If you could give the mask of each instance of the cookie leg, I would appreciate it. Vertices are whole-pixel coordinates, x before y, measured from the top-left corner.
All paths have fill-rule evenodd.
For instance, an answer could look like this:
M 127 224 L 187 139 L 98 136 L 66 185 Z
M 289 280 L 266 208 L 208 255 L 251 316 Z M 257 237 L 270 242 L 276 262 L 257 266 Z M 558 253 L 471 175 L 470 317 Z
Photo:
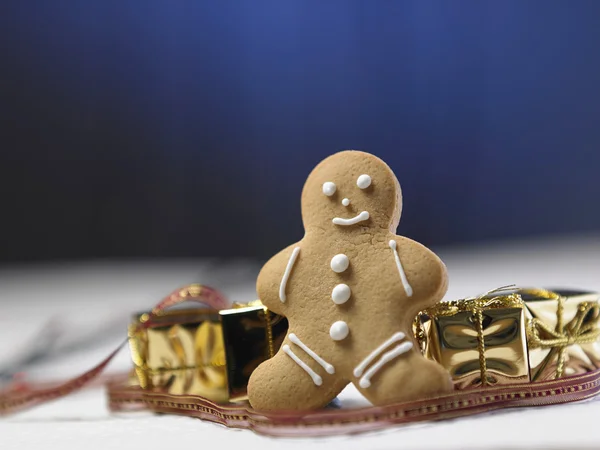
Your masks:
M 354 379 L 354 383 L 361 393 L 374 405 L 381 405 L 421 399 L 438 395 L 452 391 L 453 387 L 449 373 L 440 365 L 424 358 L 414 350 L 388 361 L 383 364 L 366 379 L 362 377 Z
M 329 373 L 304 353 L 296 348 L 285 346 L 274 357 L 263 363 L 252 373 L 248 385 L 249 400 L 253 408 L 264 411 L 273 410 L 305 410 L 321 408 L 325 406 L 338 395 L 348 382 L 337 375 Z

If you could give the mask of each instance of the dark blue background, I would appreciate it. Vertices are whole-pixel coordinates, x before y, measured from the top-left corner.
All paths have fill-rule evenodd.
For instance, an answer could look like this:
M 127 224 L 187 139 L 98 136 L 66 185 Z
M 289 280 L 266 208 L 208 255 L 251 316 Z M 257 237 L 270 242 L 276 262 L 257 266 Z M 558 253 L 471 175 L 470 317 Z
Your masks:
M 302 236 L 299 197 L 304 179 L 315 164 L 330 153 L 347 148 L 367 150 L 385 159 L 396 172 L 404 190 L 405 206 L 399 232 L 431 245 L 600 229 L 598 168 L 600 163 L 600 1 L 258 1 L 3 1 L 0 7 L 0 152 L 0 259 L 5 261 L 86 257 L 240 255 L 265 257 Z

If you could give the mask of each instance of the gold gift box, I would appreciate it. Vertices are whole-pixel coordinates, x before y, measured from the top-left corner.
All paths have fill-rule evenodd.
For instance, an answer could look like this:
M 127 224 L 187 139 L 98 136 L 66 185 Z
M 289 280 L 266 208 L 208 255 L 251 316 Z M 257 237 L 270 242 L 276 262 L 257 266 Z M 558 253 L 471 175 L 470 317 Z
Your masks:
M 599 294 L 592 292 L 558 289 L 541 290 L 537 289 L 525 289 L 521 294 L 527 306 L 530 373 L 532 381 L 541 381 L 590 372 L 600 368 L 600 346 L 598 324 L 600 313 Z
M 425 356 L 440 363 L 449 371 L 458 389 L 488 385 L 526 383 L 588 372 L 600 367 L 600 348 L 598 328 L 599 297 L 596 293 L 577 291 L 534 289 L 499 289 L 478 297 L 441 303 L 419 314 L 415 321 L 414 332 Z
M 287 331 L 287 319 L 268 311 L 259 301 L 246 304 L 236 304 L 233 308 L 219 311 L 207 308 L 183 309 L 164 312 L 157 316 L 151 316 L 147 313 L 136 315 L 129 329 L 129 341 L 136 381 L 143 389 L 151 389 L 179 395 L 186 394 L 200 395 L 218 402 L 239 401 L 246 398 L 246 385 L 252 371 L 263 361 L 273 356 L 281 344 Z
M 525 306 L 519 294 L 511 291 L 485 294 L 475 299 L 468 299 L 441 303 L 421 313 L 416 322 L 416 332 L 425 356 L 438 362 L 448 370 L 457 388 L 462 389 L 472 386 L 521 383 L 529 382 L 527 344 L 526 339 Z

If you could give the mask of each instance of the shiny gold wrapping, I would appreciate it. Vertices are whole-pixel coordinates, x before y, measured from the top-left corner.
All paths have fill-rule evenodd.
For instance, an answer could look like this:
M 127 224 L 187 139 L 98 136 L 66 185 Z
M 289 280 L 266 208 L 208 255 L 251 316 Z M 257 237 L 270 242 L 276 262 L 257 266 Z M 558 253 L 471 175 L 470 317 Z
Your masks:
M 277 350 L 287 330 L 287 320 L 268 311 L 260 302 L 253 302 L 247 305 L 236 305 L 232 309 L 217 311 L 206 308 L 168 311 L 151 318 L 147 314 L 137 315 L 129 329 L 129 343 L 137 381 L 142 388 L 163 391 L 170 394 L 190 394 L 199 395 L 218 402 L 237 401 L 245 398 L 247 381 L 253 369 Z M 145 323 L 145 327 L 138 327 L 140 321 Z
M 484 385 L 524 383 L 529 382 L 529 376 L 525 314 L 525 306 L 519 295 L 514 292 L 500 292 L 484 295 L 478 298 L 441 303 L 421 314 L 417 324 L 421 330 L 420 337 L 425 356 L 442 364 L 450 373 L 457 388 L 462 389 Z
M 598 294 L 579 291 L 532 289 L 499 289 L 479 297 L 441 303 L 420 314 L 415 320 L 415 333 L 425 356 L 442 364 L 450 373 L 458 389 L 488 385 L 524 383 L 558 378 L 587 372 L 600 368 L 600 334 L 597 327 L 600 308 Z
M 288 325 L 287 319 L 266 309 L 260 302 L 256 302 L 255 306 L 221 311 L 220 316 L 225 344 L 228 382 L 229 401 L 237 401 L 245 399 L 248 379 L 253 371 L 260 363 L 273 356 L 279 349 L 287 333 Z
M 530 370 L 532 381 L 541 381 L 585 373 L 600 368 L 600 347 L 598 323 L 600 309 L 598 293 L 554 289 L 550 290 L 536 289 L 523 289 L 521 294 L 527 306 Z

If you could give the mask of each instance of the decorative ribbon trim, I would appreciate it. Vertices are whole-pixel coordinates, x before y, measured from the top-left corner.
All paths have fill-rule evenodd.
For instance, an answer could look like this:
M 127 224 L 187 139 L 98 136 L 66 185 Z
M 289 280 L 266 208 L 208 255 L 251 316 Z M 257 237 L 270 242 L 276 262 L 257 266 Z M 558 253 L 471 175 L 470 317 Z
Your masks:
M 31 389 L 27 384 L 14 387 L 5 392 L 0 393 L 0 416 L 6 415 L 57 399 L 65 396 L 80 389 L 89 384 L 100 375 L 117 353 L 127 344 L 128 340 L 125 340 L 107 357 L 96 366 L 79 376 L 58 385 L 42 388 Z
M 247 403 L 221 405 L 195 395 L 171 395 L 118 384 L 109 385 L 108 394 L 109 408 L 114 411 L 148 410 L 155 412 L 183 415 L 218 423 L 231 428 L 249 429 L 259 434 L 280 437 L 303 437 L 328 436 L 372 431 L 415 422 L 453 418 L 477 414 L 504 408 L 548 405 L 578 401 L 597 395 L 600 391 L 600 370 L 581 375 L 535 383 L 486 387 L 460 391 L 433 398 L 381 407 L 369 407 L 353 409 L 329 409 L 305 412 L 262 412 L 253 410 Z

